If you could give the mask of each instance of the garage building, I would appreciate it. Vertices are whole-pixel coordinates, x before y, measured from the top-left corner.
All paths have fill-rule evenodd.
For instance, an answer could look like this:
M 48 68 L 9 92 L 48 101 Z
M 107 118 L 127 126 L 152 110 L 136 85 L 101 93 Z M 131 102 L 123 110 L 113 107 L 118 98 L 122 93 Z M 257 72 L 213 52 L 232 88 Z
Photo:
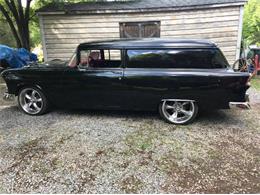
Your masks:
M 125 38 L 160 37 L 163 38 L 203 38 L 212 40 L 221 48 L 230 63 L 232 63 L 239 57 L 242 31 L 243 8 L 246 0 L 130 0 L 128 1 L 121 1 L 89 2 L 69 4 L 51 4 L 38 10 L 40 21 L 41 30 L 44 53 L 44 57 L 46 61 L 56 59 L 68 60 L 79 43 L 98 40 L 103 40 Z

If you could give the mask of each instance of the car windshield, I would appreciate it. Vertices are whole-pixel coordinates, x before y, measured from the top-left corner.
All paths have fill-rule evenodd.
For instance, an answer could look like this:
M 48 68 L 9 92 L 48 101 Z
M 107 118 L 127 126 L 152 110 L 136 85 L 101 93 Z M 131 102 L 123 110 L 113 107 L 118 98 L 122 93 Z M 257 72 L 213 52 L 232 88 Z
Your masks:
M 77 56 L 75 51 L 74 53 L 70 59 L 68 65 L 69 67 L 73 68 L 77 66 Z

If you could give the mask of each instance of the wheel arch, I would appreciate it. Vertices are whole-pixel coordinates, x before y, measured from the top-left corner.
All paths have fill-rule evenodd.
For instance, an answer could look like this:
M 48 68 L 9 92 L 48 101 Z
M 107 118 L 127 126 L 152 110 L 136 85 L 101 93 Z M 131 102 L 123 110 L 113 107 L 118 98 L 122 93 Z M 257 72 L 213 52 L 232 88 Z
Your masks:
M 18 96 L 19 92 L 23 89 L 27 87 L 31 87 L 36 88 L 40 90 L 45 94 L 46 94 L 43 88 L 38 84 L 34 84 L 24 83 L 20 83 L 19 85 L 18 83 L 15 93 L 15 95 Z

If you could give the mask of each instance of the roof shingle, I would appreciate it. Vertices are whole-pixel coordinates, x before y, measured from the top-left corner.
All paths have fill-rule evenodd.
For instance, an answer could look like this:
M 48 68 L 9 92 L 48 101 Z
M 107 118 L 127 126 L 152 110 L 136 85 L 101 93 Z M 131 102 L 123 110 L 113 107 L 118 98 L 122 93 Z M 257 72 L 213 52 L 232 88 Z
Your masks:
M 102 11 L 100 12 L 111 11 L 109 12 L 115 11 L 122 10 L 120 11 L 129 10 L 144 10 L 163 9 L 167 9 L 172 8 L 176 9 L 187 8 L 194 8 L 204 6 L 208 6 L 226 4 L 239 4 L 243 5 L 247 0 L 129 0 L 127 1 L 97 1 L 68 4 L 56 4 L 52 3 L 38 10 L 39 13 L 50 12 L 55 12 L 64 11 L 68 13 L 75 12 L 93 12 Z

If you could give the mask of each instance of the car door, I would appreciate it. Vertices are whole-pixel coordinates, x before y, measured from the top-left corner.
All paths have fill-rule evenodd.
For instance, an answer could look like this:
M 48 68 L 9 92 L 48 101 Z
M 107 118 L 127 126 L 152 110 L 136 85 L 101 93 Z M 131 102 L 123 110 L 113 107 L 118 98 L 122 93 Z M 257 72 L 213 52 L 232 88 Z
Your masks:
M 107 109 L 119 109 L 122 104 L 122 93 L 121 93 L 124 88 L 122 81 L 123 75 L 123 69 L 120 62 L 110 61 L 104 65 L 96 67 L 82 67 L 70 68 L 63 73 L 63 86 L 64 84 L 63 100 L 60 102 L 67 107 L 76 108 L 84 108 Z
M 121 80 L 123 76 L 123 72 L 122 68 L 110 69 L 103 68 L 101 69 L 91 69 L 75 68 L 70 70 L 65 71 L 63 77 L 63 82 L 65 90 L 64 96 L 62 102 L 65 106 L 75 108 L 97 108 L 101 109 L 112 108 L 120 108 L 121 103 L 120 92 L 122 89 L 122 85 Z

